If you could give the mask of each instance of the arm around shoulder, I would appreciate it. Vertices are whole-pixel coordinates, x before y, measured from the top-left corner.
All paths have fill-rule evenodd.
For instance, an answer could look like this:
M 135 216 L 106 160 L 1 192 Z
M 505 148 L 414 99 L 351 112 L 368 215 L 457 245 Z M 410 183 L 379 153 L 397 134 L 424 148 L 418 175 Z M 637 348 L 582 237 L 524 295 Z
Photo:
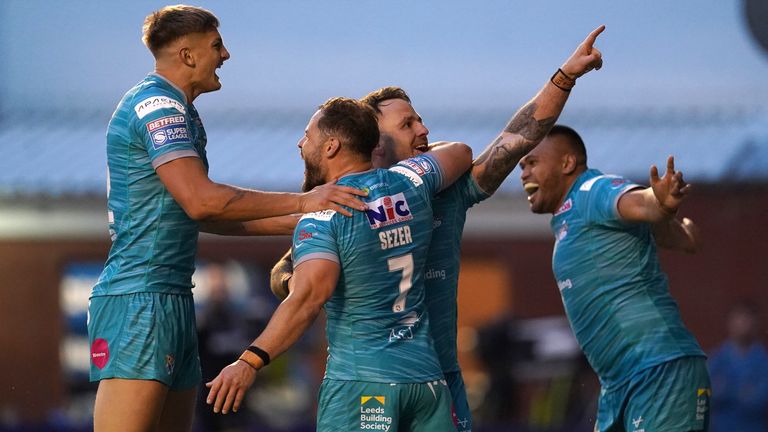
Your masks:
M 468 171 L 472 163 L 472 150 L 468 145 L 458 142 L 441 142 L 433 144 L 429 153 L 436 160 L 440 167 L 442 174 L 442 179 L 443 189 L 455 182 L 459 177 Z

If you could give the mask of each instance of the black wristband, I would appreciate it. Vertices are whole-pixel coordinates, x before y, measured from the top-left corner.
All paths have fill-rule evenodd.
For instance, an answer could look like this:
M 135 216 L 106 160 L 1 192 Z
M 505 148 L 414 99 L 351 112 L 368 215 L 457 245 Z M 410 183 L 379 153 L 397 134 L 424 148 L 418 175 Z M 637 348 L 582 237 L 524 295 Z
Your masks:
M 270 362 L 270 357 L 268 353 L 260 348 L 254 345 L 252 345 L 247 348 L 247 351 L 249 351 L 258 356 L 263 362 L 263 366 L 267 366 Z
M 572 78 L 565 73 L 562 69 L 558 68 L 558 70 L 554 73 L 550 79 L 553 85 L 564 91 L 569 92 L 575 85 L 576 79 Z

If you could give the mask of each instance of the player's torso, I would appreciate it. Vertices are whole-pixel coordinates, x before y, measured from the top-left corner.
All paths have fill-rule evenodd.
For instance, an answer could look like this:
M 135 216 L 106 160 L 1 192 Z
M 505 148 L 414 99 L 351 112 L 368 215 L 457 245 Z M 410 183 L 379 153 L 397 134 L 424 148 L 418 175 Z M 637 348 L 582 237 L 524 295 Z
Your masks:
M 580 190 L 577 183 L 551 221 L 554 237 L 553 270 L 564 305 L 575 334 L 587 357 L 605 385 L 618 383 L 640 370 L 685 355 L 702 355 L 696 342 L 682 324 L 676 303 L 669 293 L 666 276 L 661 270 L 649 224 L 625 224 L 621 222 L 595 223 L 590 216 L 586 195 L 589 191 Z
M 189 217 L 173 198 L 160 180 L 153 167 L 152 152 L 160 153 L 180 143 L 186 143 L 202 161 L 207 169 L 206 146 L 207 138 L 199 116 L 194 106 L 185 103 L 184 94 L 157 76 L 150 75 L 126 94 L 119 104 L 110 122 L 107 133 L 108 187 L 108 212 L 110 232 L 113 242 L 105 269 L 94 291 L 94 295 L 147 291 L 189 293 L 198 233 L 198 224 Z
M 437 194 L 432 200 L 433 214 L 433 232 L 428 255 L 425 273 L 426 301 L 430 320 L 430 326 L 443 372 L 455 372 L 459 370 L 456 342 L 457 330 L 457 307 L 458 279 L 460 270 L 461 240 L 468 209 L 473 205 L 486 197 L 476 186 L 469 173 L 463 176 L 455 183 Z
M 326 304 L 329 357 L 327 377 L 335 379 L 358 379 L 375 381 L 412 382 L 432 379 L 441 375 L 429 331 L 424 302 L 424 269 L 432 231 L 432 214 L 430 201 L 424 193 L 416 190 L 407 178 L 384 170 L 375 170 L 343 178 L 339 183 L 369 190 L 368 211 L 356 212 L 351 219 L 337 215 L 334 220 L 341 268 L 340 280 L 332 297 Z

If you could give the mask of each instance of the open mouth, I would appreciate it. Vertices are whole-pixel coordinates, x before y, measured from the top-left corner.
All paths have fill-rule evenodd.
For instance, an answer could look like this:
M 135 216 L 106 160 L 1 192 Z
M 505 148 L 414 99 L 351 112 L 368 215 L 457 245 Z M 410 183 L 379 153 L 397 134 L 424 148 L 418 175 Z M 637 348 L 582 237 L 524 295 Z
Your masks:
M 539 189 L 539 183 L 528 182 L 524 183 L 523 187 L 525 191 L 528 195 L 528 198 L 529 202 L 532 201 L 533 196 Z
M 425 145 L 421 145 L 415 148 L 416 151 L 422 153 L 426 152 L 430 149 L 429 148 L 427 144 L 423 144 Z

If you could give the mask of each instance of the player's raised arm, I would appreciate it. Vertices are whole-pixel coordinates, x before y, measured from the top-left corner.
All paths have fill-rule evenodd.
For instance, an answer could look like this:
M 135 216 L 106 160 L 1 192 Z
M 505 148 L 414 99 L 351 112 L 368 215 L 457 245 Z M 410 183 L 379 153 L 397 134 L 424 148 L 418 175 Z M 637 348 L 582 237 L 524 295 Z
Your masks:
M 478 185 L 488 194 L 493 194 L 522 158 L 526 154 L 541 141 L 555 123 L 561 112 L 575 83 L 577 78 L 591 71 L 602 67 L 602 54 L 594 45 L 598 36 L 606 27 L 601 25 L 590 33 L 574 52 L 546 83 L 542 89 L 527 103 L 519 109 L 497 137 L 480 155 L 475 161 L 472 170 L 472 174 Z
M 622 219 L 629 222 L 639 222 L 658 223 L 674 217 L 680 205 L 690 191 L 692 187 L 684 181 L 682 172 L 675 171 L 673 155 L 668 157 L 667 164 L 667 171 L 663 177 L 659 177 L 658 170 L 655 165 L 650 168 L 650 187 L 631 191 L 626 193 L 619 199 L 618 206 L 619 213 Z
M 255 379 L 257 371 L 292 346 L 315 320 L 323 305 L 330 297 L 336 286 L 340 271 L 339 262 L 324 259 L 313 259 L 299 263 L 292 278 L 293 289 L 290 294 L 278 307 L 264 330 L 238 360 L 223 369 L 218 376 L 205 385 L 210 389 L 206 400 L 208 404 L 212 404 L 214 412 L 225 414 L 239 409 L 246 392 Z
M 278 192 L 267 192 L 245 189 L 214 182 L 209 179 L 201 160 L 195 157 L 185 157 L 173 160 L 157 167 L 156 171 L 164 185 L 190 218 L 200 221 L 215 220 L 225 220 L 246 221 L 269 217 L 332 209 L 348 216 L 352 215 L 341 206 L 362 210 L 366 209 L 364 205 L 356 196 L 364 196 L 365 192 L 353 188 L 328 184 L 319 186 L 303 194 Z

